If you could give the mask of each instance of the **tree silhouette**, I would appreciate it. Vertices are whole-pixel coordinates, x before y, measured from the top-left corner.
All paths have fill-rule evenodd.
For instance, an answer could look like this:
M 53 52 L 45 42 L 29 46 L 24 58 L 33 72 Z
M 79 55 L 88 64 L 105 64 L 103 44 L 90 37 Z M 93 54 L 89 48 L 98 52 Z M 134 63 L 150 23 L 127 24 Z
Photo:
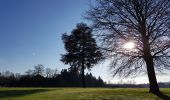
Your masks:
M 54 73 L 54 72 L 55 71 L 50 68 L 46 68 L 46 72 L 45 70 L 46 74 L 46 77 L 49 78 L 53 77 Z
M 95 6 L 91 6 L 91 9 L 87 13 L 86 18 L 92 21 L 94 27 L 98 32 L 97 37 L 102 40 L 102 46 L 101 48 L 105 51 L 105 55 L 109 58 L 113 58 L 111 67 L 115 70 L 113 72 L 115 77 L 116 75 L 123 76 L 136 75 L 141 72 L 147 71 L 148 76 L 150 85 L 150 92 L 155 93 L 155 94 L 159 93 L 159 89 L 156 78 L 155 71 L 161 72 L 165 69 L 170 69 L 170 27 L 169 29 L 170 23 L 170 0 L 96 0 Z M 136 47 L 132 50 L 126 50 L 123 47 L 124 44 L 132 40 Z
M 43 76 L 44 72 L 44 66 L 42 64 L 38 64 L 34 66 L 34 73 L 35 77 L 36 75 L 41 76 Z
M 33 70 L 30 69 L 25 72 L 27 76 L 31 76 L 33 74 Z
M 62 55 L 61 61 L 65 63 L 66 64 L 70 64 L 70 66 L 75 68 L 79 71 L 81 71 L 82 77 L 82 84 L 84 88 L 85 86 L 85 80 L 84 69 L 89 69 L 100 60 L 101 60 L 102 56 L 102 54 L 98 48 L 95 40 L 92 36 L 92 29 L 85 24 L 83 23 L 77 24 L 77 27 L 72 31 L 70 35 L 64 34 L 63 33 L 62 39 L 64 43 L 65 47 L 65 48 L 67 52 L 66 54 Z

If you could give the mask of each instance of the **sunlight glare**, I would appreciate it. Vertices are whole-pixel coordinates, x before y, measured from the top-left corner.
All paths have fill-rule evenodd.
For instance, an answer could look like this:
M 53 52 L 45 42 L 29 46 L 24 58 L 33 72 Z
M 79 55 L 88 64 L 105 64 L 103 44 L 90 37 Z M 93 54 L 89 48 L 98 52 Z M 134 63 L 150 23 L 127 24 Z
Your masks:
M 123 47 L 126 49 L 130 50 L 134 48 L 135 46 L 134 42 L 127 42 L 126 45 L 125 43 Z

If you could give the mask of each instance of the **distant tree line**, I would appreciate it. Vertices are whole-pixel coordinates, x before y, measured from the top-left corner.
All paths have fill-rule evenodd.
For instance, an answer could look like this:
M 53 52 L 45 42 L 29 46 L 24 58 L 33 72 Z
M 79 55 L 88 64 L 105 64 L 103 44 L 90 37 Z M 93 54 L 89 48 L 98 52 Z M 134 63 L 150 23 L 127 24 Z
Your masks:
M 43 65 L 39 64 L 35 66 L 34 65 L 34 70 L 29 70 L 25 72 L 26 73 L 22 75 L 18 73 L 14 73 L 9 71 L 3 72 L 0 73 L 0 86 L 3 87 L 80 87 L 82 86 L 81 79 L 81 73 L 76 71 L 76 69 L 72 67 L 71 67 L 68 69 L 62 69 L 60 73 L 59 73 L 57 69 L 45 68 Z M 87 87 L 103 87 L 106 85 L 104 81 L 99 77 L 98 78 L 94 77 L 91 73 L 87 73 L 85 76 L 86 84 Z
M 122 83 L 118 83 L 116 84 L 107 84 L 106 87 L 111 88 L 149 88 L 149 84 L 148 83 L 146 84 L 138 84 L 132 83 L 128 83 L 120 84 Z M 158 86 L 161 88 L 170 88 L 170 82 L 158 82 Z

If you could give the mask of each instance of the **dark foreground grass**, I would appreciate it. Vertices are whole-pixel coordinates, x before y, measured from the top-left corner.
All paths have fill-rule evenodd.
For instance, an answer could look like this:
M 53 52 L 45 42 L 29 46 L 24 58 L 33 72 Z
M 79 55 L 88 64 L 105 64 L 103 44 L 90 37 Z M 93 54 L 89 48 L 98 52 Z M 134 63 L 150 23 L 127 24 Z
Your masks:
M 84 88 L 86 89 L 80 88 L 0 88 L 0 100 L 77 100 L 81 99 L 86 100 L 162 100 L 161 98 L 153 94 L 149 93 L 148 94 L 148 89 L 144 88 Z M 170 97 L 170 89 L 161 89 L 162 93 L 167 96 Z M 170 98 L 168 99 L 167 97 L 167 100 L 170 100 Z

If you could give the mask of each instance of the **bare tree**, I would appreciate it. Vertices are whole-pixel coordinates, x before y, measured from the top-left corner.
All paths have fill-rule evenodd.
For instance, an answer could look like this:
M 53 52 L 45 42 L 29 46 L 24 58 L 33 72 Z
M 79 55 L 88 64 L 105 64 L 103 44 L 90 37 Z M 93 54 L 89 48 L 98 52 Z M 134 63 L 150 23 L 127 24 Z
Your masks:
M 113 76 L 124 76 L 126 77 L 130 75 L 136 75 L 146 70 L 147 72 L 150 84 L 150 92 L 155 93 L 155 94 L 160 93 L 156 78 L 155 71 L 161 72 L 166 69 L 170 69 L 170 11 L 170 0 L 97 0 L 94 6 L 92 5 L 90 10 L 86 12 L 87 14 L 86 18 L 92 21 L 94 28 L 98 31 L 96 35 L 101 42 L 101 46 L 107 58 L 111 58 L 112 60 L 111 68 L 113 68 Z M 135 48 L 130 50 L 126 50 L 123 46 L 130 41 L 135 44 Z
M 30 69 L 25 72 L 27 76 L 32 76 L 33 74 L 33 70 Z
M 47 78 L 51 78 L 53 76 L 54 70 L 53 70 L 50 68 L 46 68 L 46 76 Z
M 39 75 L 43 76 L 44 70 L 44 66 L 41 64 L 37 64 L 39 65 L 34 66 L 34 73 L 35 75 Z
M 2 76 L 7 77 L 14 77 L 14 73 L 9 71 L 10 70 L 6 70 L 8 71 L 2 72 Z
M 51 76 L 56 77 L 59 75 L 58 70 L 57 68 L 53 70 L 53 75 Z
M 16 80 L 19 80 L 21 78 L 21 74 L 19 73 L 15 73 L 14 76 Z

